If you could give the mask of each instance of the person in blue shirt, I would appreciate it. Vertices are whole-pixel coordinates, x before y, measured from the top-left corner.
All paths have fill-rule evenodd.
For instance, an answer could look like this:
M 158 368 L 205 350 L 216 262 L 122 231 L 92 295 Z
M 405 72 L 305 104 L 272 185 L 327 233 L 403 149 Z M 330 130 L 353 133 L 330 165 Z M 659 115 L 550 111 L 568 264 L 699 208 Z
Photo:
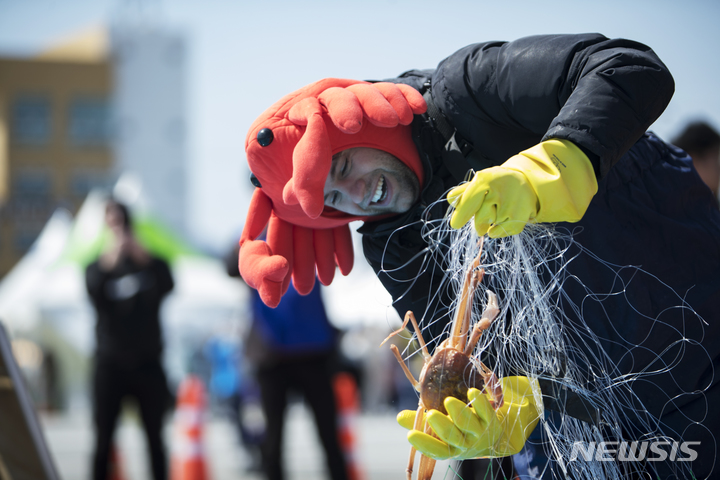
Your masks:
M 244 342 L 245 357 L 253 366 L 254 375 L 260 390 L 260 398 L 266 425 L 261 447 L 263 470 L 269 480 L 284 480 L 282 447 L 285 415 L 291 393 L 300 393 L 312 413 L 324 452 L 329 475 L 332 480 L 344 480 L 348 478 L 348 470 L 338 435 L 338 415 L 332 381 L 337 369 L 337 352 L 338 330 L 329 322 L 321 294 L 320 287 L 317 283 L 307 295 L 302 295 L 291 285 L 276 308 L 267 307 L 255 289 L 250 289 L 252 321 Z M 238 267 L 238 246 L 225 258 L 227 273 L 231 276 L 241 278 Z
M 253 322 L 247 345 L 248 356 L 256 361 L 256 375 L 260 390 L 262 406 L 266 421 L 266 429 L 262 447 L 264 470 L 269 480 L 280 480 L 284 479 L 282 455 L 283 429 L 289 394 L 293 392 L 300 393 L 313 414 L 319 437 L 323 447 L 330 478 L 340 480 L 347 478 L 347 469 L 338 437 L 337 410 L 332 386 L 333 364 L 335 356 L 336 332 L 328 320 L 320 292 L 320 288 L 318 285 L 305 297 L 291 287 L 276 309 L 267 307 L 261 300 L 256 291 L 252 289 L 252 304 Z

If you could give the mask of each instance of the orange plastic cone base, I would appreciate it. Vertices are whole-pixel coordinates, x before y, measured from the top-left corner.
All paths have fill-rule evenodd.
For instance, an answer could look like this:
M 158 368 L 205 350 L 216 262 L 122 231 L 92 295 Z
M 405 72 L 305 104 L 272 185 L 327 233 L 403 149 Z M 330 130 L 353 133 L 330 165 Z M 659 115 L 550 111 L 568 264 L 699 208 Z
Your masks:
M 337 405 L 339 425 L 338 438 L 345 456 L 349 480 L 362 480 L 363 476 L 360 468 L 356 460 L 355 449 L 356 451 L 356 438 L 353 429 L 354 418 L 358 415 L 359 409 L 359 405 L 357 385 L 352 375 L 346 372 L 342 372 L 335 375 L 333 382 L 333 387 L 336 399 Z
M 171 480 L 208 480 L 207 467 L 203 458 L 195 458 L 197 459 L 177 460 L 173 460 L 171 467 Z
M 110 460 L 108 468 L 108 480 L 124 480 L 125 478 L 123 472 L 121 463 L 121 459 L 118 448 L 113 445 L 110 456 Z
M 170 480 L 209 480 L 208 471 L 204 456 L 203 441 L 203 418 L 206 401 L 204 385 L 200 379 L 194 376 L 190 376 L 181 383 L 178 390 L 174 424 L 174 434 L 170 475 Z

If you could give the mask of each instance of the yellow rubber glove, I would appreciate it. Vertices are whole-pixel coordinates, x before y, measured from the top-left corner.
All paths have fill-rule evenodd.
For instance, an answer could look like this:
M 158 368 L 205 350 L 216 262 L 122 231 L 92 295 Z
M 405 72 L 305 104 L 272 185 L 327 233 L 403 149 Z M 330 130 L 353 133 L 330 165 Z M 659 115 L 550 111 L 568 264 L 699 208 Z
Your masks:
M 456 207 L 450 222 L 452 228 L 460 228 L 474 217 L 474 226 L 479 236 L 486 234 L 494 238 L 503 237 L 520 233 L 528 222 L 536 223 L 549 222 L 576 222 L 581 219 L 598 188 L 593 166 L 582 150 L 571 142 L 566 140 L 551 139 L 543 142 L 510 158 L 500 166 L 488 168 L 477 172 L 472 180 L 451 190 L 447 197 L 450 204 Z
M 516 454 L 522 449 L 528 437 L 538 423 L 542 409 L 536 404 L 532 389 L 532 383 L 538 389 L 537 380 L 520 377 L 503 377 L 501 381 L 504 397 L 504 404 L 496 411 L 491 407 L 489 394 L 482 394 L 480 390 L 474 388 L 468 389 L 469 406 L 454 397 L 447 397 L 444 402 L 449 415 L 445 415 L 436 410 L 430 410 L 427 414 L 427 420 L 438 438 L 413 429 L 416 411 L 406 410 L 399 413 L 397 419 L 400 425 L 411 430 L 407 436 L 409 441 L 415 448 L 426 456 L 436 460 L 504 457 Z

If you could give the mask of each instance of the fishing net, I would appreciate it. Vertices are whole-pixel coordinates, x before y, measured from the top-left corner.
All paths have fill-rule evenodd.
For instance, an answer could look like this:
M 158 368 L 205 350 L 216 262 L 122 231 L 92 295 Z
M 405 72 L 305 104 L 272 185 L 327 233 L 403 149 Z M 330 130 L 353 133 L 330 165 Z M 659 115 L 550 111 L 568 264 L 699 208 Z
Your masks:
M 663 472 L 690 479 L 690 461 L 694 453 L 679 442 L 683 432 L 672 431 L 658 419 L 660 412 L 679 407 L 686 393 L 682 378 L 686 353 L 692 348 L 694 359 L 703 355 L 702 338 L 704 322 L 678 293 L 639 266 L 613 265 L 577 244 L 573 230 L 556 226 L 528 224 L 521 234 L 499 239 L 485 238 L 480 262 L 485 274 L 474 296 L 472 323 L 479 321 L 490 291 L 497 295 L 501 313 L 480 340 L 473 356 L 490 367 L 498 377 L 521 375 L 540 381 L 534 392 L 538 405 L 544 405 L 544 414 L 525 448 L 550 460 L 532 473 L 539 478 L 625 478 Z M 415 313 L 421 323 L 426 343 L 437 346 L 447 335 L 465 274 L 481 245 L 471 223 L 458 230 L 451 229 L 445 219 L 425 222 L 423 236 L 428 246 L 421 254 L 424 260 L 420 273 L 443 279 L 428 291 L 428 310 Z M 408 347 L 403 353 L 406 360 L 418 352 Z M 653 308 L 648 307 L 647 297 L 652 297 Z M 444 332 L 437 328 L 445 322 Z

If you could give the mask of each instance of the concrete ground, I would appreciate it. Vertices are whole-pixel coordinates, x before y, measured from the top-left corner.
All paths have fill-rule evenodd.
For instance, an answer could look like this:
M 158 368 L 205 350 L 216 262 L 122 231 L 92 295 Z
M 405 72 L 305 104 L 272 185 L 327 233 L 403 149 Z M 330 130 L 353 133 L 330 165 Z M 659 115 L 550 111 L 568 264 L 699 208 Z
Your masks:
M 363 414 L 356 418 L 357 459 L 362 472 L 361 480 L 400 480 L 405 478 L 405 471 L 410 448 L 403 429 L 396 424 L 393 413 L 385 414 Z M 62 480 L 89 480 L 90 453 L 93 441 L 89 412 L 78 411 L 70 414 L 40 416 L 49 447 L 53 455 Z M 295 404 L 289 409 L 285 435 L 286 471 L 288 480 L 318 480 L 327 478 L 324 467 L 323 456 L 310 414 L 302 404 Z M 218 418 L 210 418 L 205 424 L 204 435 L 206 460 L 209 471 L 209 480 L 231 480 L 236 479 L 263 480 L 259 474 L 247 471 L 250 459 L 240 446 L 230 423 Z M 139 423 L 130 416 L 125 416 L 117 435 L 122 467 L 125 473 L 125 480 L 150 480 L 148 459 L 145 450 L 145 443 Z M 448 462 L 437 462 L 434 479 L 449 479 L 457 478 Z M 172 450 L 172 422 L 169 421 L 165 433 L 169 451 Z

